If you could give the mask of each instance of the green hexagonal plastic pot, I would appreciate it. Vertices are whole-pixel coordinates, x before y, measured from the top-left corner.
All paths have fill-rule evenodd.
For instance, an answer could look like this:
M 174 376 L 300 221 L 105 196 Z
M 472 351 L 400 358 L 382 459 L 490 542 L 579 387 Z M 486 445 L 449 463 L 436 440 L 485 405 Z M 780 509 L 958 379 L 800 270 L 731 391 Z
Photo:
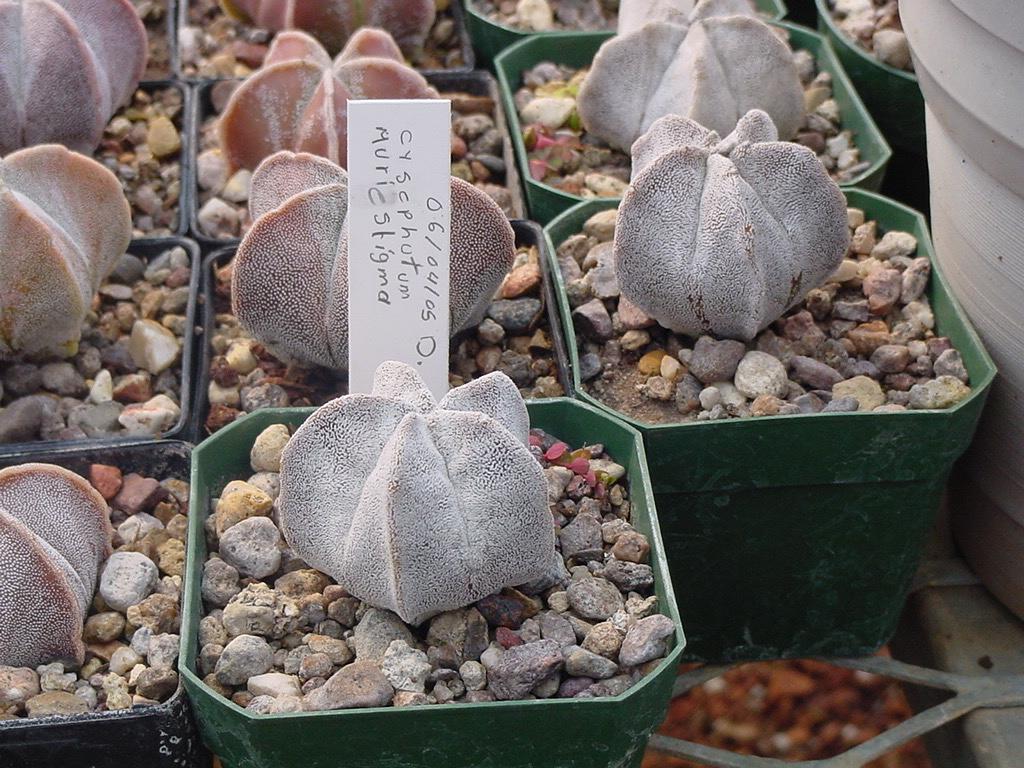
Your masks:
M 868 109 L 887 139 L 898 148 L 922 155 L 926 152 L 925 134 L 924 101 L 916 75 L 882 63 L 870 53 L 858 46 L 838 28 L 829 11 L 827 0 L 816 0 L 818 15 L 818 28 L 828 40 Z
M 256 436 L 270 424 L 299 425 L 313 412 L 312 408 L 262 410 L 243 417 L 206 440 L 193 453 L 188 560 L 180 669 L 205 742 L 227 768 L 417 768 L 436 765 L 454 768 L 638 768 L 650 734 L 665 718 L 678 663 L 685 641 L 666 562 L 641 437 L 632 427 L 585 403 L 561 398 L 528 402 L 531 423 L 572 444 L 603 443 L 610 455 L 625 466 L 630 483 L 634 525 L 649 538 L 659 601 L 676 626 L 675 646 L 666 659 L 642 681 L 619 697 L 600 699 L 568 699 L 352 710 L 276 715 L 253 715 L 206 687 L 196 670 L 198 625 L 202 616 L 201 583 L 206 550 L 204 528 L 211 499 L 229 480 L 249 474 L 249 451 Z
M 950 470 L 970 443 L 996 370 L 994 364 L 952 294 L 935 258 L 925 219 L 916 211 L 874 193 L 845 189 L 849 205 L 860 208 L 884 230 L 905 230 L 918 238 L 918 254 L 931 257 L 933 272 L 928 292 L 939 332 L 952 338 L 970 373 L 973 392 L 963 401 L 948 410 L 889 413 L 832 413 L 649 425 L 610 410 L 643 433 L 668 559 L 678 591 L 679 609 L 689 622 L 687 658 L 727 660 L 812 656 L 855 656 L 873 653 L 892 636 Z M 569 210 L 546 227 L 552 259 L 557 247 L 594 213 L 615 206 L 615 202 L 595 201 Z M 555 264 L 556 288 L 578 398 L 610 411 L 581 388 L 577 342 L 562 277 Z
M 585 32 L 546 32 L 532 33 L 490 20 L 473 6 L 473 0 L 461 0 L 464 4 L 464 14 L 470 38 L 477 56 L 478 63 L 489 64 L 506 48 L 528 37 L 540 37 L 558 34 L 577 35 L 589 34 Z M 757 9 L 767 17 L 773 20 L 780 20 L 786 16 L 787 10 L 784 0 L 756 0 Z
M 514 95 L 521 82 L 522 72 L 543 61 L 550 61 L 574 67 L 588 66 L 603 43 L 612 37 L 612 33 L 565 33 L 531 37 L 507 49 L 496 58 L 495 65 L 517 162 L 526 192 L 527 205 L 533 219 L 545 224 L 570 207 L 584 201 L 582 197 L 564 192 L 548 184 L 534 179 L 530 173 L 528 153 L 524 144 L 522 127 L 514 101 Z M 786 22 L 771 22 L 776 26 L 788 30 L 793 48 L 811 51 L 821 69 L 829 72 L 833 79 L 833 97 L 839 105 L 844 127 L 852 130 L 862 158 L 870 163 L 869 167 L 844 186 L 879 190 L 893 152 L 867 110 L 833 50 L 822 36 L 807 28 Z

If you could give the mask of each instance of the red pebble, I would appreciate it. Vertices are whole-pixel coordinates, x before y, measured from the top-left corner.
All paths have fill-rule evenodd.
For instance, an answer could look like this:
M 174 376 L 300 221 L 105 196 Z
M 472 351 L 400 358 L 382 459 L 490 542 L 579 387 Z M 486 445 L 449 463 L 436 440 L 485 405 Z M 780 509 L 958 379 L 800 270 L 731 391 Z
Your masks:
M 113 501 L 113 506 L 129 514 L 135 514 L 139 512 L 151 510 L 156 504 L 167 496 L 167 491 L 155 479 L 143 477 L 132 472 L 124 478 L 122 487 Z
M 511 629 L 504 627 L 498 627 L 495 633 L 495 638 L 500 645 L 507 650 L 512 647 L 524 644 L 523 639 Z
M 122 472 L 118 467 L 100 464 L 92 464 L 89 469 L 89 481 L 101 495 L 108 502 L 116 496 L 122 485 Z

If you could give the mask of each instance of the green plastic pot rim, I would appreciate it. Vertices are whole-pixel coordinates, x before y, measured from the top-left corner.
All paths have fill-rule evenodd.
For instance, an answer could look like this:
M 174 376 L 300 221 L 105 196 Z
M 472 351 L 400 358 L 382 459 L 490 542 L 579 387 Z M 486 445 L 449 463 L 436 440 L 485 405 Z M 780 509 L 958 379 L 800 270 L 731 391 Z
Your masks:
M 468 707 L 498 713 L 507 708 L 534 707 L 583 706 L 595 709 L 600 705 L 608 706 L 626 701 L 634 694 L 651 684 L 670 667 L 678 667 L 686 642 L 659 524 L 654 494 L 649 475 L 641 473 L 641 481 L 650 519 L 652 552 L 657 552 L 661 561 L 661 569 L 667 577 L 663 585 L 666 604 L 659 612 L 671 619 L 675 628 L 674 646 L 655 668 L 621 694 L 608 697 L 520 700 L 456 704 L 455 711 Z M 274 714 L 255 714 L 212 690 L 185 661 L 182 655 L 179 659 L 178 669 L 186 686 L 194 686 L 222 706 L 251 722 L 286 722 L 306 718 L 344 717 L 350 719 L 355 716 L 391 712 L 406 717 L 425 716 L 440 705 L 413 707 L 377 707 Z M 229 434 L 231 430 L 243 428 L 250 421 L 256 420 L 276 423 L 306 419 L 318 409 L 314 407 L 261 409 L 244 415 L 193 448 L 192 455 L 190 485 L 196 489 L 200 464 L 205 451 L 216 447 L 216 436 Z M 527 401 L 528 409 L 560 406 L 587 411 L 630 433 L 640 467 L 648 467 L 643 439 L 640 433 L 626 421 L 605 409 L 570 397 L 532 399 Z M 186 582 L 182 604 L 182 615 L 202 618 L 202 598 Z M 187 552 L 199 551 L 199 537 L 205 536 L 202 524 L 189 525 Z M 187 642 L 191 648 L 191 639 L 182 637 L 182 650 Z M 191 630 L 198 630 L 198 620 Z M 635 491 L 631 484 L 630 494 Z
M 855 177 L 840 185 L 843 189 L 856 187 L 888 165 L 893 153 L 891 146 L 878 127 L 834 50 L 829 39 L 811 28 L 783 20 L 770 20 L 767 24 L 801 35 L 807 35 L 819 40 L 819 50 L 813 54 L 816 61 L 823 56 L 829 59 L 834 80 L 839 80 L 848 94 L 855 110 L 865 117 L 866 128 L 880 148 L 879 156 L 871 165 Z M 547 183 L 533 178 L 529 166 L 529 157 L 522 135 L 522 125 L 513 101 L 510 97 L 506 105 L 506 118 L 509 123 L 509 131 L 523 183 L 531 185 L 574 205 L 594 201 L 620 201 L 622 198 L 596 198 L 590 199 L 570 194 Z M 556 32 L 528 36 L 509 46 L 494 57 L 494 68 L 503 92 L 511 97 L 519 87 L 509 80 L 504 62 L 516 53 L 535 44 L 535 40 L 542 39 L 569 42 L 582 39 L 606 41 L 615 36 L 614 32 Z M 795 50 L 808 50 L 800 47 Z
M 845 47 L 852 51 L 862 59 L 887 74 L 897 77 L 915 85 L 919 84 L 918 79 L 914 73 L 899 69 L 880 61 L 869 52 L 863 49 L 851 40 L 848 35 L 837 26 L 828 7 L 827 0 L 815 0 L 817 5 L 819 18 L 827 27 L 830 33 L 834 35 L 835 39 L 842 41 Z
M 979 397 L 984 397 L 996 375 L 995 364 L 957 299 L 946 287 L 946 292 L 957 313 L 964 318 L 964 326 L 972 342 L 982 352 L 984 372 L 969 371 L 971 379 L 971 394 L 950 408 L 930 410 L 910 410 L 881 414 L 868 411 L 779 415 L 722 420 L 711 422 L 648 423 L 611 408 L 584 390 L 579 375 L 579 355 L 576 335 L 566 295 L 564 280 L 557 264 L 557 246 L 550 232 L 564 220 L 574 217 L 585 209 L 593 208 L 595 212 L 618 207 L 618 199 L 585 201 L 559 214 L 544 229 L 550 255 L 555 261 L 553 268 L 560 310 L 566 330 L 566 340 L 576 397 L 590 405 L 611 414 L 618 419 L 645 433 L 658 432 L 711 424 L 718 429 L 736 428 L 754 418 L 758 423 L 813 419 L 847 419 L 853 417 L 882 416 L 886 419 L 926 419 L 943 418 L 966 407 Z M 859 198 L 882 202 L 918 219 L 922 225 L 922 237 L 933 254 L 930 231 L 922 214 L 908 206 L 874 192 L 857 188 L 842 188 L 848 203 L 855 208 Z M 947 286 L 941 266 L 935 258 L 930 260 L 934 277 Z
M 585 32 L 581 30 L 576 31 L 570 30 L 544 31 L 538 32 L 526 30 L 495 21 L 485 16 L 476 9 L 473 4 L 476 0 L 462 0 L 465 13 L 480 22 L 514 35 L 521 37 L 550 36 L 561 34 L 579 34 Z M 782 21 L 788 13 L 788 8 L 783 0 L 776 0 L 773 4 L 779 8 L 781 13 L 777 12 L 769 17 L 772 21 Z

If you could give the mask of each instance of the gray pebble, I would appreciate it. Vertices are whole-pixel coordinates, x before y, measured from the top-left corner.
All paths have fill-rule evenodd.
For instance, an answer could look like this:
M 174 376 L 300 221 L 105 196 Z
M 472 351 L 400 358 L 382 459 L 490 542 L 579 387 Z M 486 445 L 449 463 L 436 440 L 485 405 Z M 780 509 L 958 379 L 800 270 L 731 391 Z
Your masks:
M 243 388 L 240 393 L 240 400 L 242 408 L 247 413 L 266 408 L 285 407 L 289 406 L 289 398 L 286 390 L 277 384 L 267 383 L 263 383 Z
M 850 396 L 845 396 L 832 399 L 823 409 L 822 412 L 856 412 L 859 408 L 859 403 L 856 397 Z
M 541 640 L 536 642 L 512 647 L 499 654 L 489 667 L 485 659 L 484 663 L 487 667 L 488 689 L 498 700 L 514 700 L 524 698 L 537 686 L 562 667 L 564 663 L 561 648 L 557 642 L 550 640 Z
M 842 374 L 826 364 L 807 356 L 794 356 L 791 361 L 791 374 L 793 379 L 798 382 L 814 389 L 831 390 L 833 385 L 843 380 Z
M 771 395 L 777 397 L 784 397 L 788 390 L 788 379 L 785 366 L 776 358 L 768 353 L 757 351 L 748 351 L 739 363 L 735 372 L 734 385 L 745 396 L 752 399 L 762 395 Z
M 618 589 L 610 582 L 602 578 L 586 577 L 571 582 L 566 590 L 569 603 L 573 611 L 584 619 L 603 620 L 608 618 L 617 611 L 623 608 L 624 600 Z
M 250 517 L 226 530 L 220 540 L 219 550 L 222 560 L 235 567 L 241 575 L 262 579 L 274 574 L 280 566 L 282 541 L 279 530 L 268 517 Z
M 25 363 L 14 363 L 6 368 L 4 372 L 4 386 L 7 392 L 16 397 L 21 397 L 33 394 L 42 387 L 42 376 L 40 370 L 36 365 Z
M 104 565 L 100 580 L 99 591 L 105 602 L 112 608 L 123 613 L 130 607 L 137 605 L 153 592 L 159 580 L 159 572 L 157 566 L 146 556 L 137 552 L 115 552 Z
M 208 560 L 204 564 L 203 576 L 201 589 L 203 598 L 206 603 L 219 607 L 224 607 L 241 589 L 239 582 L 239 573 L 237 569 L 220 558 L 215 557 Z
M 603 539 L 600 519 L 593 514 L 578 514 L 571 522 L 560 530 L 558 534 L 563 558 L 567 560 L 574 559 L 578 562 L 585 562 L 589 560 L 600 560 L 603 555 Z
M 242 635 L 235 638 L 226 646 L 217 663 L 215 673 L 218 681 L 224 685 L 236 686 L 245 684 L 250 677 L 263 674 L 272 668 L 273 651 L 267 642 L 262 638 L 251 635 Z
M 45 425 L 51 425 L 56 421 L 60 421 L 57 402 L 53 398 L 43 395 L 32 395 L 14 400 L 0 412 L 0 443 L 21 442 L 35 439 Z
M 948 349 L 939 354 L 934 362 L 933 369 L 935 376 L 952 376 L 965 383 L 969 381 L 969 375 L 961 356 L 960 352 L 954 349 Z
M 580 372 L 581 380 L 588 381 L 594 378 L 600 374 L 603 368 L 599 355 L 594 352 L 590 352 L 583 354 L 580 358 Z
M 337 672 L 322 685 L 304 696 L 306 710 L 315 711 L 386 706 L 394 697 L 394 690 L 381 670 L 374 663 L 366 661 L 356 661 Z
M 577 307 L 572 313 L 573 320 L 579 333 L 585 337 L 597 341 L 604 341 L 610 339 L 613 334 L 613 326 L 611 318 L 603 302 L 599 299 L 593 298 Z
M 160 669 L 173 669 L 178 655 L 180 638 L 178 634 L 165 633 L 153 635 L 150 641 L 146 659 L 149 667 Z
M 380 662 L 391 644 L 395 640 L 403 640 L 409 647 L 414 647 L 417 643 L 408 628 L 400 618 L 392 612 L 384 609 L 370 608 L 355 627 L 354 636 L 356 656 L 358 660 Z
M 605 679 L 614 676 L 619 670 L 618 665 L 613 661 L 605 657 L 584 649 L 578 646 L 571 646 L 563 649 L 566 673 L 572 676 L 596 679 Z
M 628 629 L 619 652 L 619 661 L 625 667 L 636 666 L 661 657 L 667 652 L 668 640 L 674 636 L 675 630 L 672 620 L 660 613 L 641 620 L 637 622 Z
M 640 592 L 651 589 L 654 584 L 654 577 L 652 568 L 648 565 L 621 560 L 612 558 L 606 565 L 602 572 L 603 577 L 615 584 L 623 592 L 635 591 Z
M 518 299 L 504 299 L 493 301 L 487 312 L 488 316 L 508 332 L 514 334 L 522 334 L 529 330 L 542 311 L 542 305 L 539 299 L 531 298 L 520 298 Z
M 43 387 L 50 391 L 63 396 L 74 397 L 84 396 L 88 390 L 83 377 L 70 362 L 53 362 L 42 366 L 40 371 Z
M 719 341 L 709 336 L 702 336 L 697 341 L 694 347 L 690 362 L 689 373 L 705 384 L 732 379 L 742 358 L 746 352 L 746 346 L 740 341 L 729 339 Z

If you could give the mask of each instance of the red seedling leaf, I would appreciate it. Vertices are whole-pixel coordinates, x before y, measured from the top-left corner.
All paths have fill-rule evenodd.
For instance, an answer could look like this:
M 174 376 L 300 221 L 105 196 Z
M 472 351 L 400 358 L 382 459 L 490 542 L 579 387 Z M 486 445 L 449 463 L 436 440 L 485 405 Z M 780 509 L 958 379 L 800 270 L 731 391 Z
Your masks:
M 549 461 L 556 461 L 564 455 L 568 451 L 568 446 L 563 442 L 557 442 L 549 448 L 545 454 L 545 458 Z
M 575 474 L 585 476 L 590 471 L 589 462 L 587 459 L 579 458 L 575 458 L 570 462 L 569 467 Z

